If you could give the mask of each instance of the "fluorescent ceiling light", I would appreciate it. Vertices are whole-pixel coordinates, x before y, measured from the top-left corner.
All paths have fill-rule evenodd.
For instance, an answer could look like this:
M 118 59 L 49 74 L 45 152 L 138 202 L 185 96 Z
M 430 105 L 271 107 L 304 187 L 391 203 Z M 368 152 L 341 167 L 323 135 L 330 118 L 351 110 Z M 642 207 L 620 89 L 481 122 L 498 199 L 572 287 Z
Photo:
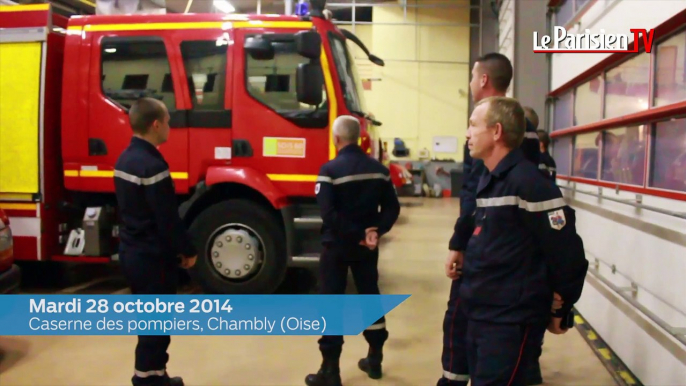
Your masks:
M 220 11 L 226 13 L 230 13 L 235 12 L 235 10 L 234 6 L 229 3 L 228 1 L 224 0 L 214 0 L 213 5 L 216 8 Z

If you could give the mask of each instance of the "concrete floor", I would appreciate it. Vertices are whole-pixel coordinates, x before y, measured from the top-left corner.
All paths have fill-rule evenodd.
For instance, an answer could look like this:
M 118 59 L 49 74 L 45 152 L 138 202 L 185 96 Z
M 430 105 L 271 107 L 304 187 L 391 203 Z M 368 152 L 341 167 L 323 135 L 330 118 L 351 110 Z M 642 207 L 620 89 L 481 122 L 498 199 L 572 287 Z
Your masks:
M 390 337 L 385 351 L 384 378 L 379 381 L 370 380 L 356 368 L 357 360 L 367 352 L 363 336 L 347 337 L 341 361 L 344 385 L 434 385 L 441 373 L 442 321 L 450 284 L 443 269 L 447 243 L 458 212 L 458 202 L 454 199 L 412 199 L 406 201 L 421 205 L 403 207 L 400 221 L 383 243 L 380 266 L 380 284 L 383 292 L 393 294 L 412 294 L 409 299 L 386 316 Z M 316 371 L 321 362 L 315 337 L 171 337 L 169 372 L 173 375 L 182 375 L 189 386 L 212 385 L 304 385 L 303 378 L 310 372 Z M 0 384 L 4 386 L 27 385 L 36 386 L 127 385 L 132 374 L 135 337 L 0 337 Z M 562 336 L 546 335 L 543 355 L 541 361 L 545 385 L 616 385 L 611 376 L 575 329 Z

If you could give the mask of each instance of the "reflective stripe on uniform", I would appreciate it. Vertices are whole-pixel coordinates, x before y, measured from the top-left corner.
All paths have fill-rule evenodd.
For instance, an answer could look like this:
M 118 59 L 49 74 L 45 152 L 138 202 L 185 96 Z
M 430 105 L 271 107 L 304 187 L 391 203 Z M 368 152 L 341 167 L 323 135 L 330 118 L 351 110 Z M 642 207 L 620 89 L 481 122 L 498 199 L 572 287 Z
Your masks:
M 542 170 L 546 170 L 550 172 L 556 171 L 556 168 L 554 167 L 548 167 L 547 165 L 543 164 L 539 164 L 539 169 Z
M 117 170 L 114 171 L 114 176 L 135 184 L 140 185 L 151 185 L 161 181 L 170 176 L 170 172 L 168 169 L 154 176 L 146 178 L 141 178 L 125 172 Z
M 144 371 L 134 370 L 134 375 L 139 378 L 145 378 L 153 376 L 163 376 L 166 374 L 166 370 L 162 369 L 164 370 L 156 370 Z
M 535 132 L 525 132 L 524 138 L 534 139 L 538 140 L 539 138 L 537 133 Z
M 470 378 L 469 374 L 457 374 L 449 372 L 444 370 L 443 373 L 443 377 L 449 380 L 456 381 L 468 381 L 471 379 Z
M 557 198 L 550 200 L 539 202 L 528 202 L 517 196 L 505 196 L 503 197 L 483 198 L 477 199 L 477 207 L 487 207 L 510 206 L 517 206 L 520 208 L 530 212 L 539 212 L 546 211 L 566 206 L 566 203 L 563 198 Z
M 326 176 L 317 176 L 317 182 L 324 182 L 331 183 L 335 185 L 350 182 L 366 180 L 379 179 L 386 180 L 386 181 L 390 180 L 390 176 L 388 176 L 382 173 L 369 173 L 365 174 L 360 174 L 347 176 L 334 179 Z
M 383 323 L 374 324 L 365 329 L 369 331 L 372 330 L 378 330 L 383 329 L 386 327 L 386 323 L 385 322 L 381 322 Z

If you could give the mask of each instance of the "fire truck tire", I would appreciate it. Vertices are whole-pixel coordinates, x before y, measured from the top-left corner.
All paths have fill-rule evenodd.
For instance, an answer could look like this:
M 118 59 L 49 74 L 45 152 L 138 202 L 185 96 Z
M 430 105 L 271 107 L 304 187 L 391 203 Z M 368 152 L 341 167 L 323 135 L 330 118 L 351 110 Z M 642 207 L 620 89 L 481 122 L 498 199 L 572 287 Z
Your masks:
M 287 270 L 287 259 L 285 245 L 285 237 L 277 218 L 264 207 L 252 201 L 237 199 L 222 202 L 212 205 L 199 214 L 191 224 L 190 231 L 195 241 L 198 252 L 198 257 L 195 265 L 190 271 L 193 280 L 202 287 L 206 293 L 233 294 L 272 294 L 283 281 Z

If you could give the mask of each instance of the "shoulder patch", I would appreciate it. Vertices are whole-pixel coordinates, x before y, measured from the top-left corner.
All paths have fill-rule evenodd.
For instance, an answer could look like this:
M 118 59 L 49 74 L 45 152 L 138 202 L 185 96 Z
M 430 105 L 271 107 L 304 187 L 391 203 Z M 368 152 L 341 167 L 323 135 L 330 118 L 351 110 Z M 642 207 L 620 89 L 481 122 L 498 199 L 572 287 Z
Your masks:
M 559 209 L 554 211 L 548 212 L 548 215 L 551 228 L 555 229 L 556 230 L 561 230 L 566 224 L 566 220 L 565 216 L 564 211 L 563 209 Z
M 320 182 L 316 183 L 315 188 L 315 195 L 317 195 L 319 193 L 320 189 L 320 183 L 318 183 Z

